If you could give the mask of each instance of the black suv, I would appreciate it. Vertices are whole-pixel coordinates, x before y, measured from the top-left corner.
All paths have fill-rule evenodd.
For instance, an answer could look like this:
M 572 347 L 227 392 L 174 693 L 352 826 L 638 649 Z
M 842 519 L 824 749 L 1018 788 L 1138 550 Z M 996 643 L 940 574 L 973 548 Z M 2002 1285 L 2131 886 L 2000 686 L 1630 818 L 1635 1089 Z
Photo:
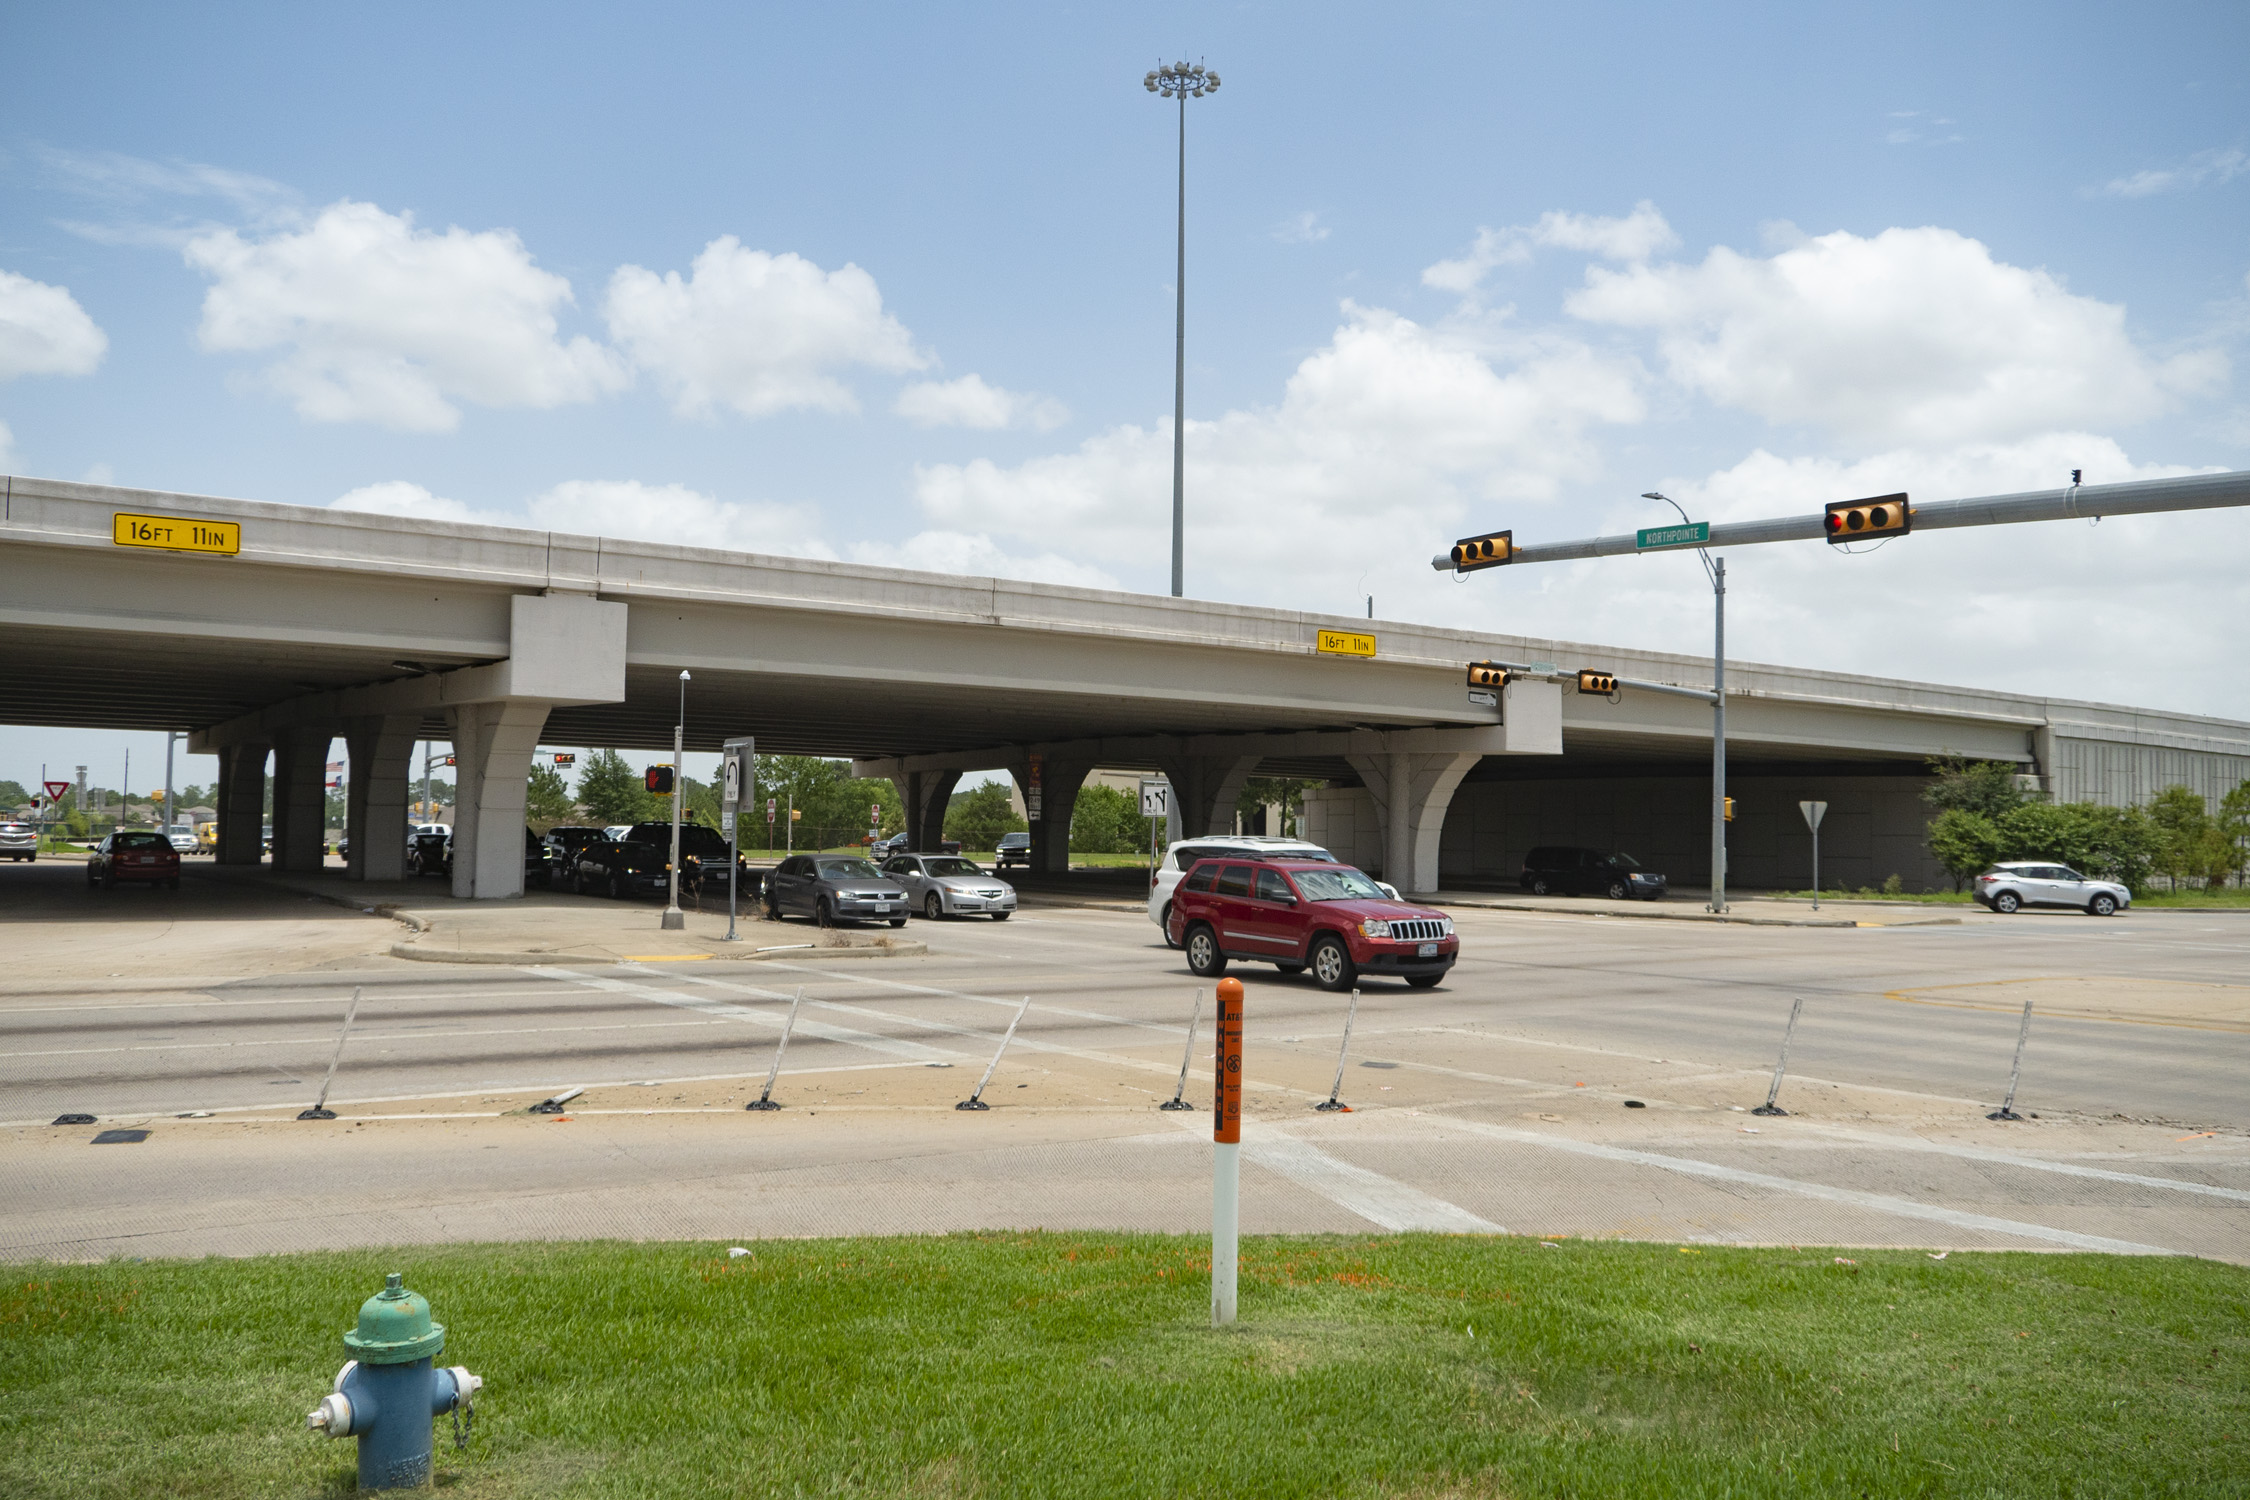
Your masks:
M 1661 899 L 1668 883 L 1664 875 L 1644 870 L 1630 855 L 1581 847 L 1545 846 L 1528 852 L 1520 880 L 1524 889 L 1538 895 L 1559 892 L 1574 895 L 1599 894 L 1618 900 L 1637 898 Z
M 714 890 L 724 890 L 729 850 L 728 840 L 718 830 L 702 824 L 683 823 L 680 829 L 681 874 L 684 887 L 699 888 L 707 874 Z M 655 820 L 636 823 L 623 835 L 621 842 L 653 845 L 669 853 L 672 829 L 670 821 Z M 738 878 L 742 892 L 755 894 L 758 886 L 737 850 Z

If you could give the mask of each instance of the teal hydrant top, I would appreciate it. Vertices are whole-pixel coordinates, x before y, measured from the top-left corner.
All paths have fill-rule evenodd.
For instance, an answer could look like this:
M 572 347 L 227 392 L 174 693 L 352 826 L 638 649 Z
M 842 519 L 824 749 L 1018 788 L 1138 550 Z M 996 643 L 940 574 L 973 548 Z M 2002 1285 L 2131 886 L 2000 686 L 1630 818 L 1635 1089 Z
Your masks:
M 355 1358 L 367 1364 L 401 1364 L 435 1356 L 444 1347 L 444 1325 L 433 1323 L 427 1300 L 403 1287 L 401 1273 L 388 1274 L 385 1288 L 362 1304 L 356 1330 L 344 1334 L 344 1343 Z

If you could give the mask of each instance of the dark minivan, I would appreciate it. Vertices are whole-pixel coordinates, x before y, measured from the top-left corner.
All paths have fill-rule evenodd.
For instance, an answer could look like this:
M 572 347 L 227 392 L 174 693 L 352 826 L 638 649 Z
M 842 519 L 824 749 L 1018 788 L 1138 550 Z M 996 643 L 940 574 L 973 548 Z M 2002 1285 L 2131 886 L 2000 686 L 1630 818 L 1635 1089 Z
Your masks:
M 1526 857 L 1520 881 L 1525 890 L 1542 895 L 1557 892 L 1574 895 L 1601 894 L 1613 899 L 1660 899 L 1666 891 L 1667 876 L 1642 869 L 1631 855 L 1570 846 L 1546 846 L 1532 849 Z

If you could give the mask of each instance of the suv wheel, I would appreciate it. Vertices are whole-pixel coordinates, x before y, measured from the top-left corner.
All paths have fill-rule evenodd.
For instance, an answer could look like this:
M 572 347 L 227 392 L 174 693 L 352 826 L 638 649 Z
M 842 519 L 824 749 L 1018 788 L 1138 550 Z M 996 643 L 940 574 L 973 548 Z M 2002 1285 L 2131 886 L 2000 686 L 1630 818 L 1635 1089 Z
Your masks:
M 1164 942 L 1168 948 L 1177 947 L 1170 934 L 1169 926 L 1173 910 L 1172 903 L 1167 901 L 1162 910 L 1159 923 Z
M 1357 971 L 1343 942 L 1332 934 L 1316 939 L 1309 957 L 1311 970 L 1317 983 L 1325 990 L 1340 991 L 1350 988 L 1357 978 Z
M 2088 909 L 2089 914 L 2098 917 L 2108 917 L 2114 915 L 2117 909 L 2117 900 L 2107 892 L 2097 894 L 2090 903 Z
M 613 899 L 623 899 L 628 895 L 622 876 L 612 873 L 608 885 L 608 895 Z
M 1544 896 L 1550 894 L 1551 887 L 1549 882 L 1544 876 L 1533 878 L 1530 886 L 1531 892 L 1536 895 Z
M 1630 891 L 1626 882 L 1621 879 L 1614 879 L 1608 884 L 1606 893 L 1609 899 L 1621 901 L 1629 898 Z
M 1220 949 L 1214 932 L 1208 925 L 1198 923 L 1185 934 L 1183 943 L 1190 971 L 1201 978 L 1214 978 L 1224 973 L 1227 965 L 1227 958 Z
M 2022 904 L 2019 897 L 2014 891 L 2002 891 L 1991 900 L 1993 909 L 2002 914 L 2014 914 Z

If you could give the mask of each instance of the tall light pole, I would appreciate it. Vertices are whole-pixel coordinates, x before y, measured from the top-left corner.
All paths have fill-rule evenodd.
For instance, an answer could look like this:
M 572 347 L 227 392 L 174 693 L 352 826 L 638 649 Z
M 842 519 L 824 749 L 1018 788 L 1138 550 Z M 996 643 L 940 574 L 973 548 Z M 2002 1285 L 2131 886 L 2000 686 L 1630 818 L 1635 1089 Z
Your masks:
M 1726 912 L 1726 849 L 1725 828 L 1726 770 L 1724 651 L 1724 617 L 1725 573 L 1723 560 L 1699 549 L 1697 554 L 1714 592 L 1713 723 L 1714 740 L 1711 791 L 1711 891 L 1708 909 L 1714 913 Z M 1645 492 L 1641 498 L 1663 501 L 1679 512 L 1683 523 L 1693 525 L 1678 502 L 1658 492 Z
M 679 675 L 679 710 L 675 730 L 671 824 L 670 861 L 668 865 L 668 905 L 661 918 L 660 930 L 684 930 L 684 914 L 679 904 L 681 817 L 685 791 L 683 760 L 684 750 L 685 689 L 691 678 L 690 671 L 683 669 Z
M 1179 100 L 1178 248 L 1176 280 L 1175 406 L 1172 527 L 1171 596 L 1180 598 L 1184 593 L 1184 284 L 1185 253 L 1185 105 L 1188 97 L 1201 97 L 1220 88 L 1220 76 L 1198 64 L 1176 62 L 1149 72 L 1143 79 L 1146 90 Z

